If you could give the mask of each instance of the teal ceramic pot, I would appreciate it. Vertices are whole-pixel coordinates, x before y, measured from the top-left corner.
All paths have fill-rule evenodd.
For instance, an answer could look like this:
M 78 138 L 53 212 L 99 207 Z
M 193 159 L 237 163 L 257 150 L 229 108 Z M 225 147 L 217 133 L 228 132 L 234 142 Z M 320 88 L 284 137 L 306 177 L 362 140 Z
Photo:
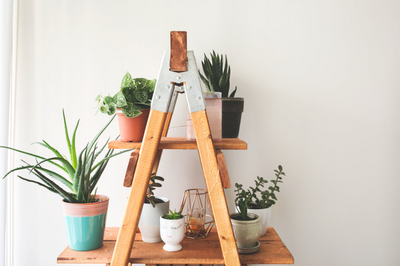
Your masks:
M 96 195 L 97 202 L 85 204 L 75 203 L 70 203 L 62 201 L 64 213 L 65 221 L 66 222 L 69 246 L 72 250 L 79 251 L 84 251 L 96 249 L 102 247 L 106 220 L 106 216 L 109 200 L 108 196 Z

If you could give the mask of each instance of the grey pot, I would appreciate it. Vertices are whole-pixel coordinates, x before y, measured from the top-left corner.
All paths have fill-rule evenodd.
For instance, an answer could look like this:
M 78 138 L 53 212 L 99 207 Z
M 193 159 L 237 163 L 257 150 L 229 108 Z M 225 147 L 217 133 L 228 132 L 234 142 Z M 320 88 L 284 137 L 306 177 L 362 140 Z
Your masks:
M 258 240 L 260 238 L 262 230 L 261 220 L 259 216 L 252 213 L 248 213 L 249 218 L 255 218 L 252 220 L 248 220 L 246 221 L 240 220 L 240 214 L 236 213 L 230 214 L 232 226 L 234 233 L 238 250 L 239 253 L 244 254 L 254 253 L 258 251 L 260 247 L 260 244 Z

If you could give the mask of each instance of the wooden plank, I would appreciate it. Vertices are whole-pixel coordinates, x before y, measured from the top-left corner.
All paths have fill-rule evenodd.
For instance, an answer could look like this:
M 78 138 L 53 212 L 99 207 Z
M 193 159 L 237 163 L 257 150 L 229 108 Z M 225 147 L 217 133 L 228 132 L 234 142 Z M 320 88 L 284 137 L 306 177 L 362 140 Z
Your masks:
M 164 243 L 162 242 L 152 244 L 143 242 L 137 239 L 141 238 L 140 233 L 136 234 L 135 245 L 131 251 L 129 261 L 130 263 L 153 264 L 224 264 L 222 253 L 220 248 L 218 234 L 214 228 L 206 239 L 196 239 L 196 240 L 185 238 L 182 242 L 183 249 L 178 252 L 167 252 L 162 249 Z M 292 255 L 273 228 L 269 227 L 265 236 L 260 238 L 261 247 L 258 252 L 253 254 L 239 255 L 242 264 L 294 264 L 294 259 Z M 103 264 L 110 263 L 112 252 L 115 246 L 115 240 L 105 240 L 103 246 L 98 249 L 84 252 L 71 250 L 68 246 L 57 258 L 57 263 L 64 264 Z M 119 228 L 106 228 L 106 232 L 112 232 L 111 236 L 115 236 Z
M 130 193 L 122 225 L 119 232 L 114 251 L 111 262 L 111 266 L 126 266 L 128 262 L 135 236 L 137 227 L 140 217 L 151 172 L 164 124 L 166 113 L 154 110 L 151 109 L 142 144 L 143 149 L 141 150 Z
M 205 110 L 191 113 L 193 127 L 197 141 L 199 155 L 208 192 L 216 226 L 218 231 L 219 239 L 225 263 L 228 266 L 240 266 L 239 256 L 230 220 L 229 213 L 219 171 L 215 151 L 212 140 L 207 117 Z
M 190 141 L 185 137 L 162 137 L 158 149 L 174 149 L 193 150 L 197 150 L 197 141 Z M 247 150 L 247 143 L 244 141 L 237 138 L 232 138 L 230 139 L 223 139 L 220 141 L 213 141 L 214 147 L 215 149 L 228 150 Z M 115 140 L 108 143 L 108 149 L 141 149 L 141 142 L 123 142 L 119 140 Z
M 170 71 L 178 72 L 182 72 L 187 71 L 187 32 L 183 31 L 171 31 L 170 36 L 171 45 L 170 60 Z
M 163 129 L 161 136 L 166 138 L 169 128 L 172 117 L 172 112 L 168 112 L 166 116 L 166 117 Z M 158 149 L 155 159 L 152 171 L 152 174 L 156 174 L 158 169 L 162 153 L 163 150 L 162 149 Z
M 131 153 L 127 168 L 124 180 L 123 186 L 126 187 L 131 187 L 136 166 L 139 156 L 139 150 L 136 150 Z
M 231 185 L 228 172 L 227 169 L 225 158 L 221 150 L 216 150 L 216 154 L 218 165 L 219 170 L 223 187 L 225 189 L 230 188 L 231 186 Z

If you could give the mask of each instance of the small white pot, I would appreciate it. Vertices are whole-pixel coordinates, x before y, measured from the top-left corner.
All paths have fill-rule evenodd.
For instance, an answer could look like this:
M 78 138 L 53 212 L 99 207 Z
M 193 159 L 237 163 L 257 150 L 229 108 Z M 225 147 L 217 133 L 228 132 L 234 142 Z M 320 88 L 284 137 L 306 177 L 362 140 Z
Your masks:
M 161 237 L 164 243 L 163 249 L 167 251 L 178 251 L 182 249 L 182 247 L 180 243 L 183 239 L 185 235 L 185 228 L 184 217 L 182 218 L 173 220 L 167 219 L 161 217 L 159 218 L 160 222 L 160 231 Z
M 169 209 L 169 199 L 162 197 L 156 197 L 164 201 L 163 203 L 156 203 L 154 208 L 150 203 L 144 203 L 139 223 L 139 228 L 141 232 L 143 242 L 150 243 L 154 243 L 161 242 L 160 231 L 160 219 L 159 217 L 163 214 L 168 213 Z
M 269 223 L 271 216 L 271 207 L 263 209 L 248 209 L 248 213 L 252 213 L 256 214 L 260 217 L 261 221 L 262 229 L 261 236 L 265 235 L 266 232 L 269 225 Z

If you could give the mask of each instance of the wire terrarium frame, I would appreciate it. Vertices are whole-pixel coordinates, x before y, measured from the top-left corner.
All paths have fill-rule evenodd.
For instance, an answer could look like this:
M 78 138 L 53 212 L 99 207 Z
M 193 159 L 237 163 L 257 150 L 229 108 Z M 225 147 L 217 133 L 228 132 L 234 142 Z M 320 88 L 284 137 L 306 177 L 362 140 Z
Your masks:
M 186 229 L 185 233 L 186 237 L 191 239 L 202 238 L 206 238 L 209 234 L 215 223 L 214 216 L 213 218 L 208 192 L 204 189 L 187 189 L 184 193 L 180 209 L 185 218 L 185 225 Z

